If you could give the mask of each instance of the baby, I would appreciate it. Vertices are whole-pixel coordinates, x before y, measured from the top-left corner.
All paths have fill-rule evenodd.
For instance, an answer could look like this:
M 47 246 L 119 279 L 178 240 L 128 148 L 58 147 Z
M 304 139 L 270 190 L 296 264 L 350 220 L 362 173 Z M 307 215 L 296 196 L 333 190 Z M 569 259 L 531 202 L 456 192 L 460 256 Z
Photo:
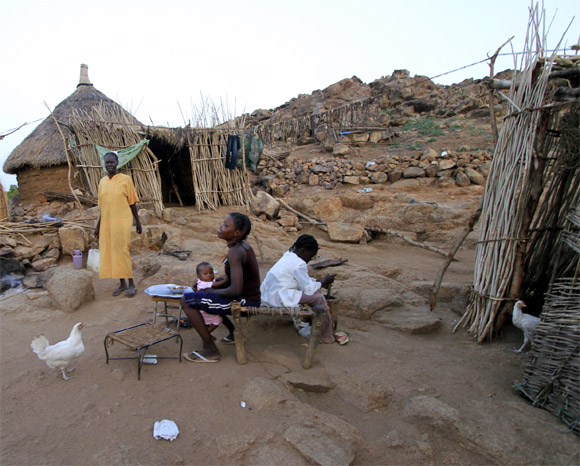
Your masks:
M 220 279 L 215 279 L 214 270 L 211 264 L 207 262 L 201 262 L 196 266 L 197 281 L 194 287 L 196 291 L 208 290 L 212 288 L 217 288 L 223 285 L 228 281 L 224 278 Z M 223 323 L 229 331 L 229 335 L 220 340 L 221 343 L 230 344 L 234 343 L 234 326 L 227 316 L 221 316 L 200 311 L 209 332 L 212 333 L 219 325 Z

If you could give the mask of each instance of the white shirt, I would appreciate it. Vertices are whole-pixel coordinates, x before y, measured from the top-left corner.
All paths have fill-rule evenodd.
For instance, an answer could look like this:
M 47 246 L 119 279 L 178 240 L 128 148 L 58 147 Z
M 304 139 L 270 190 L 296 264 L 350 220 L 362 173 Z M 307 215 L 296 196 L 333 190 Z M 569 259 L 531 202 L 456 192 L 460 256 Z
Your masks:
M 314 279 L 309 277 L 307 263 L 293 252 L 288 251 L 279 260 L 268 272 L 260 287 L 261 293 L 262 304 L 277 307 L 292 307 L 297 306 L 303 294 L 312 295 L 321 288 L 321 283 Z

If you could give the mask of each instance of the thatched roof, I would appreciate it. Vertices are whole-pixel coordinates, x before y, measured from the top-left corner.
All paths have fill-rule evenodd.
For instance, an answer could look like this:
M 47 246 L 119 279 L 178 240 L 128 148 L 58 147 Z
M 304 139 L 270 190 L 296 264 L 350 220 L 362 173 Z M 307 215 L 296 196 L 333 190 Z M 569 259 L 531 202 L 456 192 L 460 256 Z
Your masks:
M 67 163 L 63 140 L 53 119 L 50 115 L 34 129 L 32 133 L 15 148 L 5 162 L 3 168 L 4 172 L 11 174 L 16 174 L 21 170 L 27 168 L 40 168 L 61 165 Z M 89 111 L 98 106 L 102 108 L 119 111 L 127 115 L 128 119 L 136 124 L 140 125 L 139 121 L 115 102 L 94 87 L 90 82 L 86 65 L 81 65 L 80 81 L 75 92 L 60 103 L 53 112 L 59 122 L 67 124 L 73 110 Z

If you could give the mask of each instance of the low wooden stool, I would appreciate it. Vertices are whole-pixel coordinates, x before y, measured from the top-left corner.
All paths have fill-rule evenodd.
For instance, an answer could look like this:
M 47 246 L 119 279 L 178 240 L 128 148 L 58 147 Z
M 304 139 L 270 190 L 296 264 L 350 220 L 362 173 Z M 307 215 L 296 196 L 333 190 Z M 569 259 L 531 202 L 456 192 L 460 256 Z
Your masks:
M 162 326 L 153 324 L 149 322 L 140 324 L 112 332 L 108 333 L 104 340 L 104 344 L 106 355 L 106 363 L 108 364 L 109 360 L 132 359 L 137 359 L 138 365 L 138 380 L 140 380 L 140 375 L 142 366 L 149 347 L 170 339 L 176 338 L 180 342 L 178 357 L 161 357 L 157 356 L 157 359 L 178 359 L 181 364 L 181 358 L 183 342 L 181 335 L 174 331 Z M 109 357 L 108 349 L 114 342 L 118 342 L 138 352 L 136 357 L 123 357 L 115 358 Z
M 269 316 L 310 317 L 312 320 L 312 330 L 308 345 L 307 351 L 302 365 L 306 370 L 311 367 L 314 355 L 321 333 L 322 322 L 325 312 L 321 306 L 317 306 L 311 307 L 303 305 L 291 308 L 262 306 L 260 307 L 244 307 L 238 302 L 232 302 L 231 306 L 231 310 L 235 328 L 234 333 L 236 352 L 236 359 L 239 364 L 244 364 L 247 362 L 245 346 L 245 342 L 249 326 L 250 317 L 254 315 Z M 242 317 L 246 317 L 245 325 L 242 325 Z

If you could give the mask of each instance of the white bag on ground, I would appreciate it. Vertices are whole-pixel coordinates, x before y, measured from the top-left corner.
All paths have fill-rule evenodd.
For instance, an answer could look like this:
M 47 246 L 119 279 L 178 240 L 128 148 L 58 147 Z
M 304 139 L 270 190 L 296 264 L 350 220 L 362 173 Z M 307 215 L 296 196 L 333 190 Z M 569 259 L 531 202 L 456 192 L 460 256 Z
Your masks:
M 90 249 L 88 253 L 87 264 L 87 269 L 99 273 L 100 263 L 99 249 Z

